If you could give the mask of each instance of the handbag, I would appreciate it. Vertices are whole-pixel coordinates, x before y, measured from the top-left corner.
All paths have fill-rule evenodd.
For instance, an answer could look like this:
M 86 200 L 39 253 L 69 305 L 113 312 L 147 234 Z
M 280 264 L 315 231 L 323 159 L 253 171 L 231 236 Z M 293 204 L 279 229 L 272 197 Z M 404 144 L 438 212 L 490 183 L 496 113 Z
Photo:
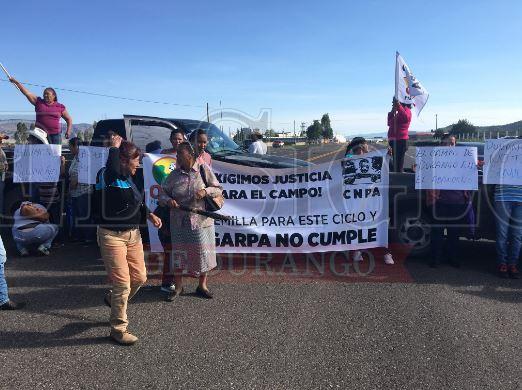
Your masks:
M 205 207 L 207 211 L 211 211 L 214 212 L 219 210 L 223 207 L 224 203 L 224 198 L 222 193 L 216 197 L 212 197 L 207 194 L 204 199 L 205 203 Z M 206 187 L 208 187 L 208 184 L 205 171 L 203 165 L 200 165 L 200 174 L 202 179 L 205 186 Z

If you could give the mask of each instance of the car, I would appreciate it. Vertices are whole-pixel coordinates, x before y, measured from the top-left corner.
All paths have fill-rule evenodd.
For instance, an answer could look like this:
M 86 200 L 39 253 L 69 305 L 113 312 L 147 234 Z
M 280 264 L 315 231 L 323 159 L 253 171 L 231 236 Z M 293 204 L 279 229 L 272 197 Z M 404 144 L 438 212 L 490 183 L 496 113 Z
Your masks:
M 272 147 L 276 148 L 280 148 L 284 147 L 284 142 L 280 140 L 275 140 L 274 142 L 273 140 Z

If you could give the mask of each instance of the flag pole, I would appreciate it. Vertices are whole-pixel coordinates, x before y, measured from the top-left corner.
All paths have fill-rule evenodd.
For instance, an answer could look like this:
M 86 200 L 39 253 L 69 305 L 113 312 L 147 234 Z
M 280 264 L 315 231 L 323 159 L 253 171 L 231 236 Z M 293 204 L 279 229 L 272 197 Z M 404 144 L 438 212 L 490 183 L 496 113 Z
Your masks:
M 0 66 L 8 78 L 9 79 L 11 79 L 11 76 L 7 70 L 1 62 L 0 65 Z M 21 92 L 20 88 L 15 84 L 13 85 Z
M 400 52 L 396 51 L 395 64 L 395 101 L 398 101 L 398 60 L 399 53 Z M 392 164 L 394 172 L 398 172 L 397 167 L 398 160 L 396 154 L 398 149 L 392 147 Z M 397 129 L 397 112 L 395 106 L 395 102 L 392 106 L 393 116 L 393 132 L 395 136 Z M 396 144 L 396 140 L 395 141 Z

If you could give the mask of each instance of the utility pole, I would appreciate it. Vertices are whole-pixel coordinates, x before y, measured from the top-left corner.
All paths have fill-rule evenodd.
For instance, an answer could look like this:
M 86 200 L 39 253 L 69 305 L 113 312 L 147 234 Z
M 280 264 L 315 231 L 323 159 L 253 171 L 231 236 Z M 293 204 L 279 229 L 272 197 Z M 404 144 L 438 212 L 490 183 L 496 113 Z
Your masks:
M 223 114 L 221 100 L 219 101 L 220 109 L 220 120 L 221 124 L 220 125 L 221 131 L 223 134 L 223 121 L 222 123 Z
M 435 114 L 436 124 L 435 129 L 437 132 L 438 128 L 438 114 Z
M 301 122 L 301 134 L 303 134 L 305 130 L 306 126 L 306 122 Z
M 295 139 L 296 135 L 296 127 L 295 126 L 296 124 L 294 119 L 293 123 L 294 137 Z
M 209 105 L 207 101 L 206 105 L 207 121 L 208 122 L 210 122 L 209 117 Z

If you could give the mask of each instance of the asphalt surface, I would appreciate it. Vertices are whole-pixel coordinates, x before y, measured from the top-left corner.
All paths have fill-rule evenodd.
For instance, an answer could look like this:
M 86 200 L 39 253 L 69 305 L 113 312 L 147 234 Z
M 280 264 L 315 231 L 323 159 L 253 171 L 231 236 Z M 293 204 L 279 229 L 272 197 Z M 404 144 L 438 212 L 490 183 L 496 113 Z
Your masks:
M 424 259 L 405 259 L 407 252 L 397 251 L 396 266 L 385 266 L 379 254 L 374 263 L 366 258 L 358 272 L 333 276 L 327 272 L 308 275 L 300 273 L 300 266 L 286 268 L 284 259 L 273 259 L 272 271 L 253 257 L 245 260 L 246 270 L 237 267 L 214 273 L 210 280 L 216 298 L 209 301 L 192 296 L 196 281 L 188 280 L 185 294 L 173 303 L 164 302 L 158 288 L 141 291 L 129 308 L 130 330 L 141 338 L 132 348 L 114 345 L 108 337 L 108 308 L 103 305 L 103 293 L 108 286 L 97 247 L 73 244 L 54 250 L 51 257 L 18 258 L 8 237 L 4 234 L 9 257 L 6 267 L 11 296 L 15 301 L 28 301 L 26 309 L 14 312 L 0 312 L 0 389 L 107 389 L 111 388 L 234 389 L 318 389 L 341 388 L 378 389 L 521 389 L 522 281 L 498 279 L 494 274 L 494 248 L 492 244 L 463 242 L 463 263 L 460 270 L 444 266 L 434 270 L 427 267 Z M 345 264 L 340 255 L 337 266 Z

